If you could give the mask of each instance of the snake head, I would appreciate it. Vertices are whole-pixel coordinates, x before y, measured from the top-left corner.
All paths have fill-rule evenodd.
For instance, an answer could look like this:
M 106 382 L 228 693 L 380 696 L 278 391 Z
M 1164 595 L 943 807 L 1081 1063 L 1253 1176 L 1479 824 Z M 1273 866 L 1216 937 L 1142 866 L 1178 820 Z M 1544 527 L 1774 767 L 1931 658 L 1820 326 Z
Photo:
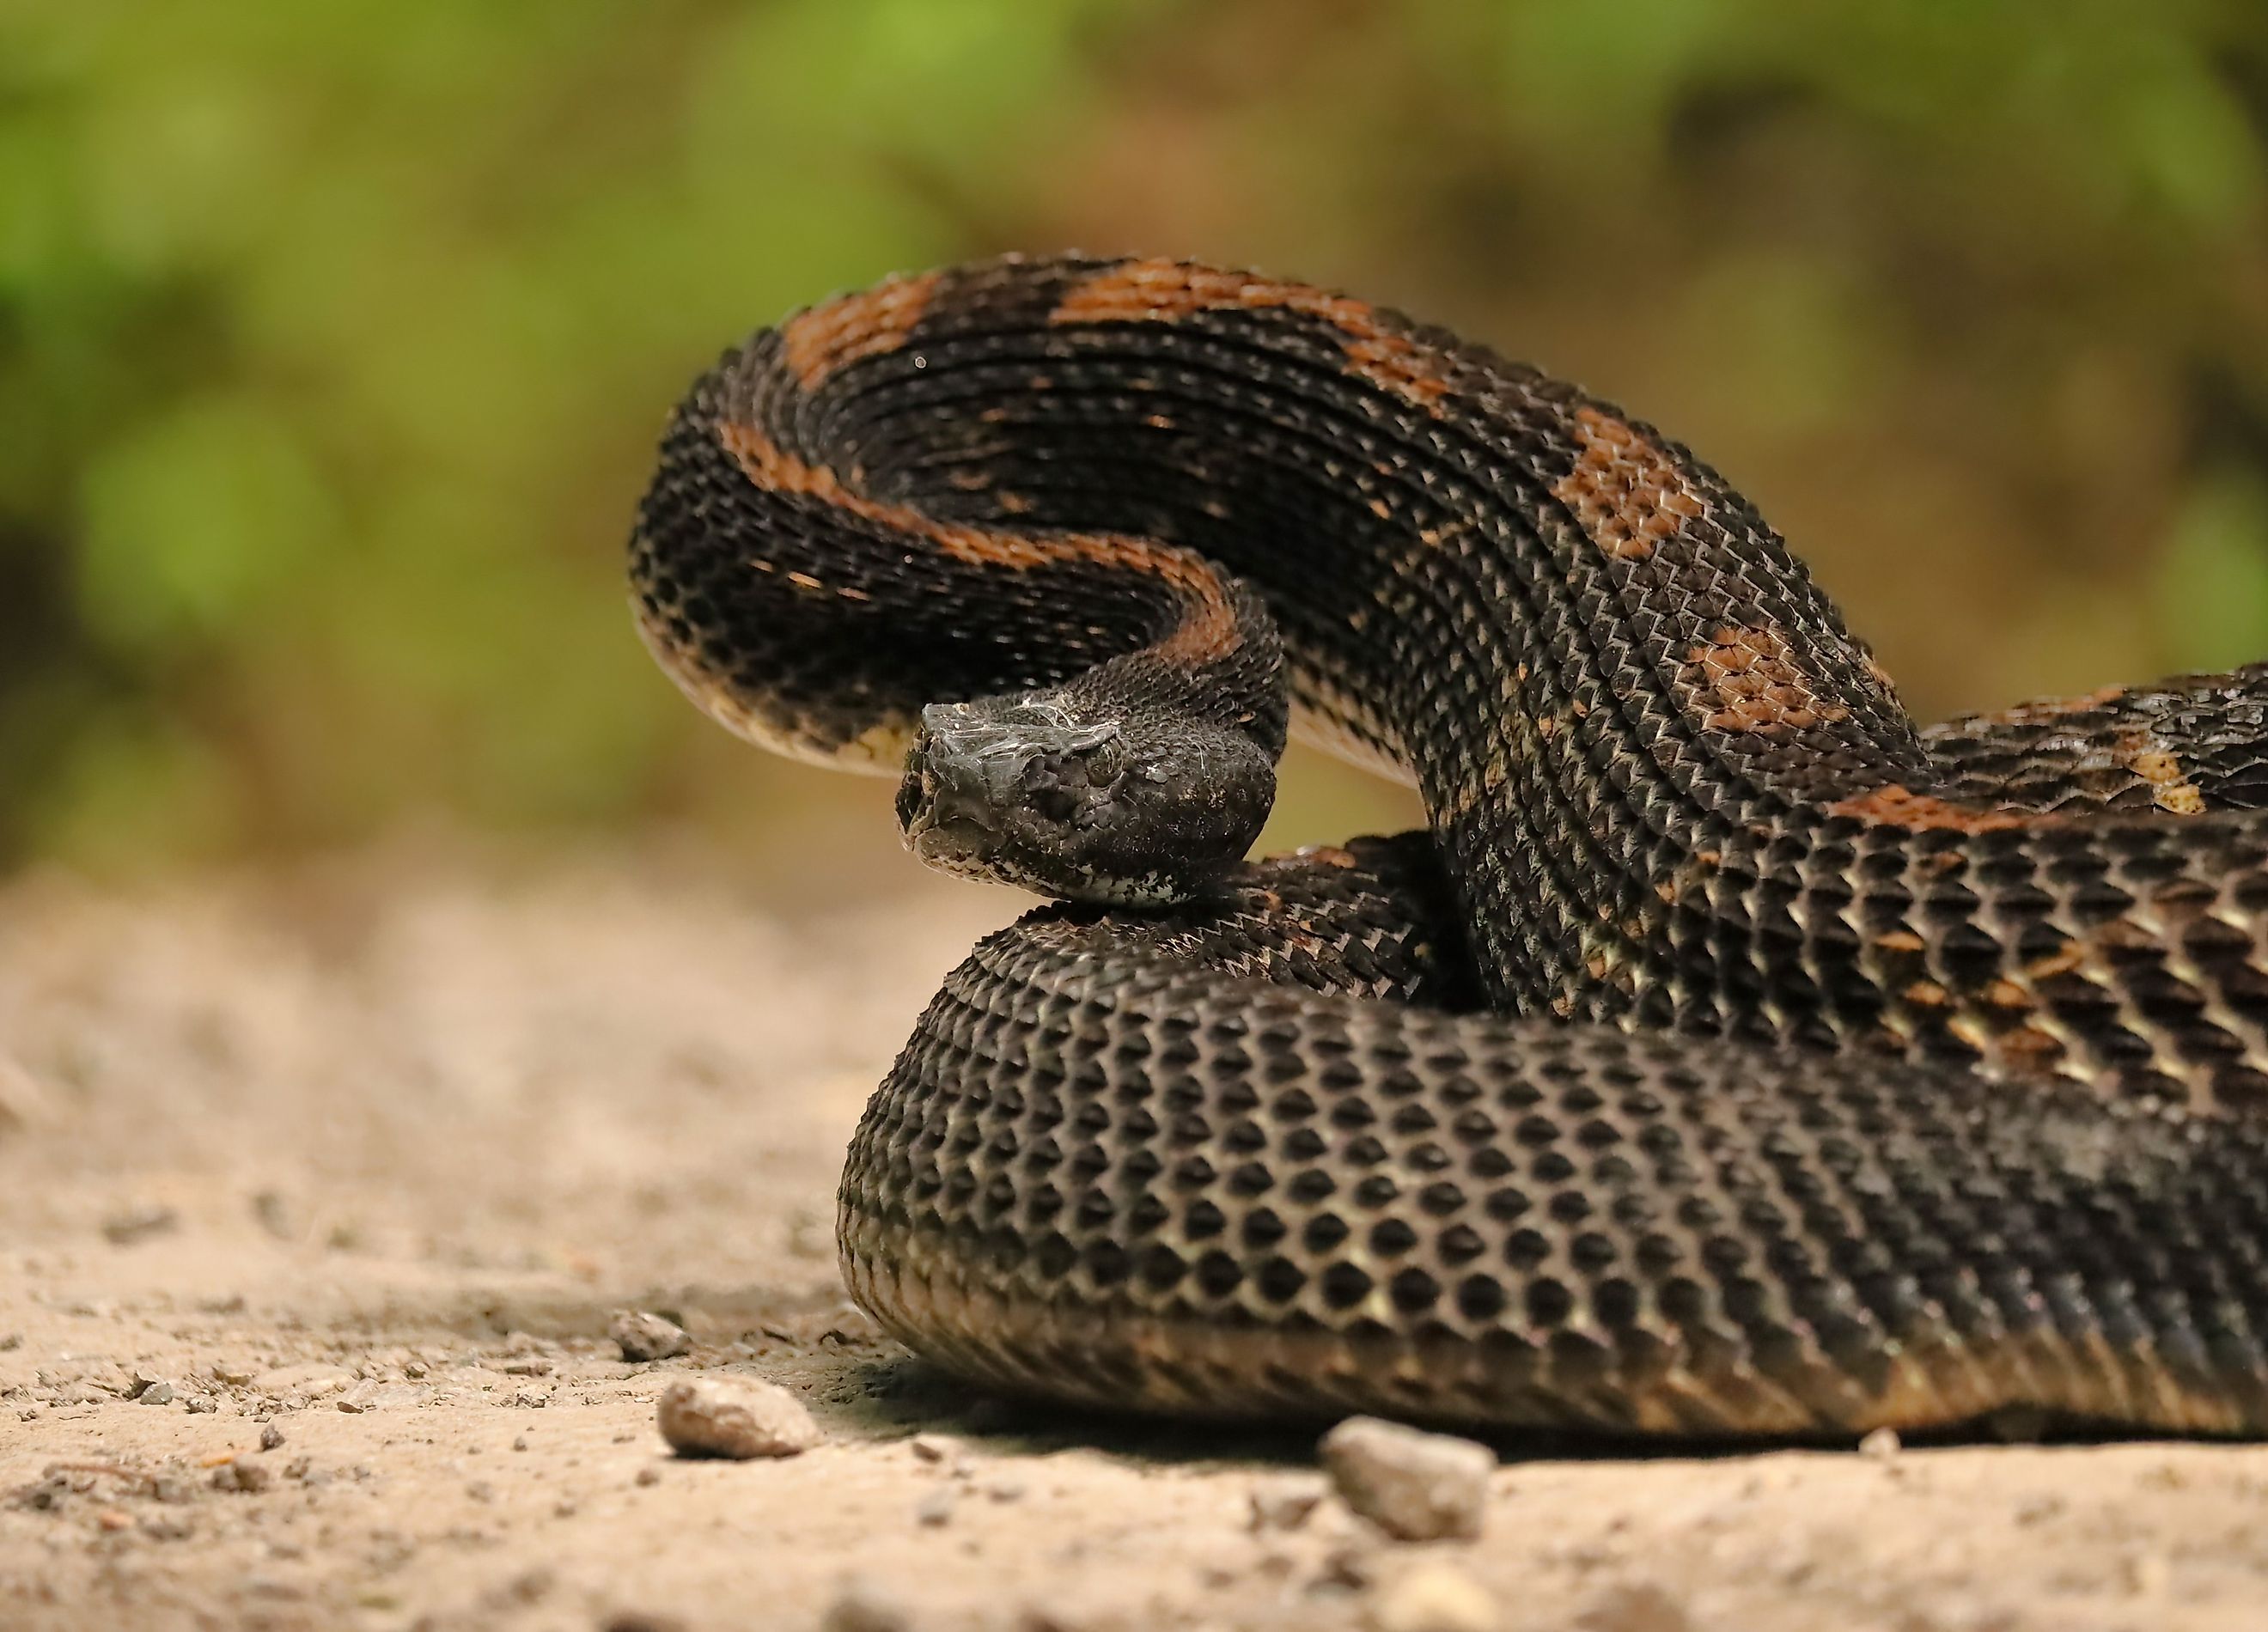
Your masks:
M 1118 905 L 1164 904 L 1207 894 L 1250 849 L 1273 800 L 1272 760 L 1257 745 L 1235 732 L 1174 716 L 1105 715 L 1051 693 L 926 707 L 909 755 L 895 807 L 908 845 L 921 860 L 940 870 L 1070 901 Z

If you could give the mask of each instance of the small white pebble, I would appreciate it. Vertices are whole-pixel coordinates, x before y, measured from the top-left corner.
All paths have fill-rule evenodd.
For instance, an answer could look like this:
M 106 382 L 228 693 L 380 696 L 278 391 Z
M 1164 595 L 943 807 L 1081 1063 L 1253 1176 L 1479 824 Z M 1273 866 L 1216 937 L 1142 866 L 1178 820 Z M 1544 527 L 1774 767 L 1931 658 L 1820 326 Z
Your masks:
M 794 1456 L 822 1442 L 825 1437 L 799 1400 L 780 1386 L 754 1378 L 705 1374 L 675 1380 L 660 1395 L 657 1413 L 658 1426 L 665 1440 L 681 1456 L 718 1456 L 740 1459 Z
M 645 1363 L 681 1355 L 690 1348 L 690 1336 L 678 1325 L 658 1314 L 644 1311 L 624 1310 L 615 1313 L 608 1332 L 626 1361 Z
M 1490 1474 L 1496 1467 L 1496 1456 L 1486 1447 L 1467 1439 L 1426 1432 L 1375 1418 L 1354 1417 L 1341 1422 L 1321 1441 L 1322 1458 L 1335 1490 L 1348 1507 L 1402 1540 L 1471 1539 L 1480 1534 Z
M 1467 1574 L 1446 1564 L 1430 1564 L 1410 1572 L 1384 1588 L 1378 1595 L 1368 1618 L 1377 1632 L 1492 1632 L 1498 1624 L 1497 1606 L 1490 1594 Z
M 1899 1455 L 1903 1447 L 1899 1434 L 1893 1429 L 1883 1427 L 1872 1430 L 1862 1438 L 1858 1447 L 1860 1453 L 1870 1459 L 1881 1461 L 1891 1460 Z
M 1321 1503 L 1324 1493 L 1321 1488 L 1305 1483 L 1265 1485 L 1249 1491 L 1248 1497 L 1248 1528 L 1255 1533 L 1297 1530 L 1306 1524 Z
M 917 1522 L 925 1526 L 942 1526 L 950 1520 L 957 1502 L 956 1493 L 949 1487 L 942 1487 L 928 1494 L 915 1509 Z
M 257 1492 L 267 1489 L 270 1481 L 270 1474 L 265 1466 L 232 1460 L 217 1467 L 209 1481 L 213 1489 L 230 1491 Z

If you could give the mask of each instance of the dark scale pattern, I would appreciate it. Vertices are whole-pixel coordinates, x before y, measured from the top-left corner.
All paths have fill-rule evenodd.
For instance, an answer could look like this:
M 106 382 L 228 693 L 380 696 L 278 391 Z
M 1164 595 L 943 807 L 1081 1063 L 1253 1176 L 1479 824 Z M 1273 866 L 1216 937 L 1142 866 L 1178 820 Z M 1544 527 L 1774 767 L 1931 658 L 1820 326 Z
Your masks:
M 1384 1410 L 1417 1417 L 1722 1434 L 1955 1422 L 2014 1405 L 2168 1429 L 2268 1430 L 2268 838 L 2257 816 L 2264 683 L 2250 670 L 1917 730 L 1839 615 L 1747 502 L 1679 445 L 1573 388 L 1349 298 L 1256 276 L 1160 261 L 1009 261 L 932 273 L 813 308 L 728 355 L 678 410 L 632 543 L 640 625 L 664 665 L 704 709 L 769 746 L 895 773 L 924 707 L 1049 688 L 1202 747 L 1226 732 L 1273 758 L 1288 694 L 1306 728 L 1418 783 L 1432 834 L 1252 865 L 1208 898 L 1156 913 L 1053 907 L 987 941 L 937 998 L 861 1126 L 845 1173 L 840 1240 L 854 1294 L 914 1347 L 966 1373 L 1095 1402 L 1202 1412 Z
M 1020 1387 L 1093 1402 L 1207 1413 L 1381 1411 L 1427 1419 L 1555 1423 L 1658 1432 L 1777 1432 L 1963 1419 L 2017 1404 L 2176 1429 L 2233 1430 L 2267 1422 L 2268 1128 L 2102 1103 L 2075 1088 L 2012 1095 L 1976 1077 L 1686 1038 L 1444 1013 L 1342 995 L 1377 989 L 1366 973 L 1295 979 L 1326 996 L 1232 974 L 1148 925 L 1086 922 L 1051 908 L 987 941 L 934 1002 L 856 1136 L 845 1177 L 842 1245 L 854 1294 L 905 1340 L 961 1369 Z M 1400 914 L 1395 889 L 1359 865 L 1292 908 L 1302 935 L 1358 949 Z
M 2080 697 L 2035 702 L 1945 723 L 1924 733 L 1949 797 L 2066 814 L 2162 811 L 2176 814 L 2268 807 L 2268 665 L 2254 665 L 2229 673 L 2177 677 L 2148 687 L 2111 687 Z

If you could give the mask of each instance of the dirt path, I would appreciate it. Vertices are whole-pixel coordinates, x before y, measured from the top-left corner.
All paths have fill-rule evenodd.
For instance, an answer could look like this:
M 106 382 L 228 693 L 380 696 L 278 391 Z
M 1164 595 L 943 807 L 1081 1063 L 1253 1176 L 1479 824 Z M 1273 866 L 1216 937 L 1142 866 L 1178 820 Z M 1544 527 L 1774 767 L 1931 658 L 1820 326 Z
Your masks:
M 1304 1437 L 1244 1439 L 1042 1418 L 983 1401 L 911 1364 L 842 1299 L 828 1238 L 832 1181 L 856 1111 L 932 982 L 1008 901 L 911 878 L 898 906 L 784 921 L 689 866 L 564 862 L 532 872 L 391 856 L 302 872 L 114 893 L 34 878 L 0 893 L 0 1627 L 533 1628 L 905 1628 L 913 1632 L 1457 1626 L 1454 1592 L 1424 1621 L 1412 1573 L 1478 1584 L 1501 1628 L 1677 1632 L 2242 1629 L 2268 1626 L 2268 1449 L 2155 1445 L 1506 1462 L 1479 1543 L 1396 1547 L 1328 1502 L 1296 1529 L 1251 1529 L 1253 1495 L 1318 1486 Z M 672 1377 L 706 1367 L 775 1378 L 804 1394 L 831 1443 L 783 1463 L 688 1463 L 668 1458 L 652 1430 L 652 1400 Z M 688 1356 L 634 1366 L 604 1336 L 622 1305 L 678 1312 L 696 1341 Z

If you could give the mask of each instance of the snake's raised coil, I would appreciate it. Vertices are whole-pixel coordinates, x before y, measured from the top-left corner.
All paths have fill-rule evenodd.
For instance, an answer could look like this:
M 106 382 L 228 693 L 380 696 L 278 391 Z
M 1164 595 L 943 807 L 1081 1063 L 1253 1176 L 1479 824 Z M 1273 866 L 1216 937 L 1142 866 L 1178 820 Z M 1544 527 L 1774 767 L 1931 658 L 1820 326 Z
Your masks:
M 1064 897 L 980 945 L 932 1003 L 858 1128 L 842 1186 L 839 1243 L 852 1292 L 889 1330 L 949 1369 L 1019 1389 L 1108 1406 L 1203 1414 L 1343 1414 L 1707 1436 L 1953 1423 L 2014 1408 L 2160 1430 L 2268 1431 L 2268 671 L 2184 680 L 1917 730 L 1867 651 L 1752 507 L 1678 445 L 1574 388 L 1365 303 L 1298 284 L 1167 261 L 1003 261 L 895 280 L 798 314 L 726 356 L 676 410 L 631 548 L 639 623 L 663 666 L 710 714 L 765 746 L 902 776 L 899 815 L 925 859 Z M 1415 780 L 1430 832 L 1245 866 L 1291 712 L 1329 743 Z

